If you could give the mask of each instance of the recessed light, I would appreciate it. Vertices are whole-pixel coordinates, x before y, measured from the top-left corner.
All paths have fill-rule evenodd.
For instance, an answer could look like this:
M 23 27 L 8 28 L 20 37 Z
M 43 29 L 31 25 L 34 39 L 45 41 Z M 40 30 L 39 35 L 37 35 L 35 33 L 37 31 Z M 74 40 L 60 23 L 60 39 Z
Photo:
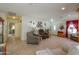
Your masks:
M 64 10 L 67 8 L 63 7 L 60 9 Z
M 51 19 L 51 22 L 53 22 L 53 19 Z

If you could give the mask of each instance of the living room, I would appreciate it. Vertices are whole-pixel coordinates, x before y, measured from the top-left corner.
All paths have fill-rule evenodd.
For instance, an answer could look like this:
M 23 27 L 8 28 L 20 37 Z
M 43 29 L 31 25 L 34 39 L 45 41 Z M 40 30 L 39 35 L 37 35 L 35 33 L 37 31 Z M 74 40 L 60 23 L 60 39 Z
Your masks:
M 1 8 L 0 14 L 1 20 L 5 20 L 1 22 L 4 23 L 3 28 L 4 26 L 4 30 L 2 27 L 3 32 L 1 32 L 3 36 L 1 37 L 3 37 L 2 42 L 3 40 L 3 45 L 0 46 L 5 46 L 4 51 L 6 55 L 10 54 L 11 55 L 17 55 L 21 54 L 30 55 L 47 55 L 45 54 L 50 55 L 65 55 L 70 54 L 74 55 L 75 54 L 79 54 L 78 52 L 79 46 L 78 47 L 79 43 L 78 44 L 79 40 L 78 33 L 79 28 L 78 23 L 79 25 L 79 4 L 75 3 L 54 3 L 56 4 L 52 3 L 48 4 L 50 3 L 43 4 L 42 2 L 42 4 L 38 3 L 34 4 L 36 3 L 19 4 L 10 4 L 2 3 L 4 4 L 0 4 L 0 8 Z M 8 29 L 7 31 L 8 26 L 8 22 L 11 20 L 13 21 L 11 21 L 13 25 L 11 28 L 12 30 L 12 36 L 7 36 L 8 34 Z M 18 25 L 14 25 L 15 21 L 17 23 L 15 24 L 19 24 Z M 16 21 L 17 20 L 19 21 Z M 12 39 L 9 39 L 10 38 Z M 72 49 L 74 50 L 71 50 Z

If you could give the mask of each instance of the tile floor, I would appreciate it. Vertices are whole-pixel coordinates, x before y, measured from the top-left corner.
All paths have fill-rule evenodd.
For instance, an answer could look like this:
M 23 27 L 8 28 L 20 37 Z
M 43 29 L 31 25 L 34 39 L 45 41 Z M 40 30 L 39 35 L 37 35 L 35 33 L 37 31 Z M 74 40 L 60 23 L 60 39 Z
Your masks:
M 37 47 L 37 45 L 34 45 L 26 44 L 26 41 L 24 41 L 16 39 L 17 40 L 8 40 L 7 45 L 7 49 L 6 47 L 7 51 L 7 54 L 12 55 L 34 55 Z

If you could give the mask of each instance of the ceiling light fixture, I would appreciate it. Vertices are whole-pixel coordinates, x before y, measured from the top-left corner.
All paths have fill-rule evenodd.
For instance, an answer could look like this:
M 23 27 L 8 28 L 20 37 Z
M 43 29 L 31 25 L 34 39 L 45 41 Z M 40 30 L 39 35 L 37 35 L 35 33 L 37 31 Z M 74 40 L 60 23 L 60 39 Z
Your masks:
M 63 7 L 60 9 L 64 10 L 67 8 Z
M 15 19 L 17 17 L 13 16 L 12 18 Z

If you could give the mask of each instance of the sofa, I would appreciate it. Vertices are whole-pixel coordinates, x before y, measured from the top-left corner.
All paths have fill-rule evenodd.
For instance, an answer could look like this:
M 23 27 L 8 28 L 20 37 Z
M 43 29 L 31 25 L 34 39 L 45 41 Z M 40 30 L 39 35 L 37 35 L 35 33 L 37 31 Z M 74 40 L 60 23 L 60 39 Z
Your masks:
M 54 36 L 50 37 L 50 38 L 45 40 L 41 42 L 40 43 L 39 47 L 37 48 L 36 55 L 79 55 L 79 43 L 78 43 L 67 38 L 63 38 L 55 36 Z

